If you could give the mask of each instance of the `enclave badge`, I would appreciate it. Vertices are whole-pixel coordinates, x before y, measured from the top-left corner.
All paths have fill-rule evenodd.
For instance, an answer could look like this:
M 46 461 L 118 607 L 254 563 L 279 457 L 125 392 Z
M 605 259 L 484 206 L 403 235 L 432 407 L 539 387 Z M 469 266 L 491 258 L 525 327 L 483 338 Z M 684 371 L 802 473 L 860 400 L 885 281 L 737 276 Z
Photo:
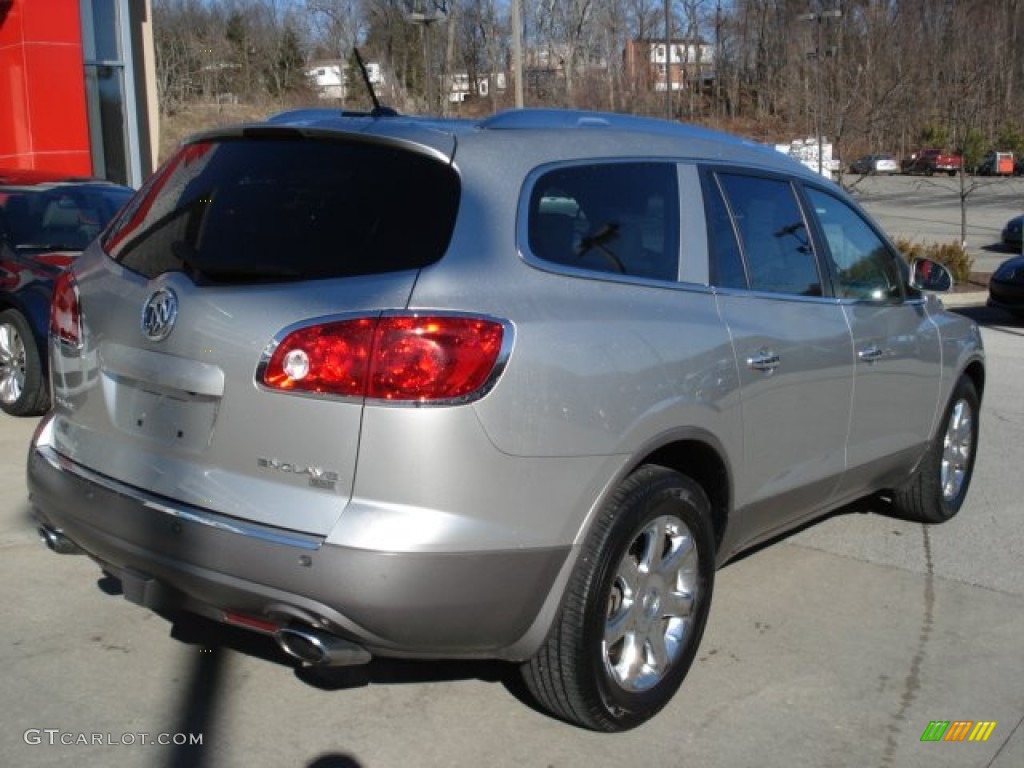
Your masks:
M 327 490 L 335 490 L 339 477 L 338 472 L 324 469 L 320 467 L 281 461 L 275 458 L 257 457 L 257 466 L 291 474 L 309 476 L 309 486 Z
M 166 338 L 172 331 L 176 320 L 178 305 L 176 294 L 169 288 L 162 288 L 149 295 L 143 307 L 141 322 L 142 331 L 151 341 L 160 341 Z

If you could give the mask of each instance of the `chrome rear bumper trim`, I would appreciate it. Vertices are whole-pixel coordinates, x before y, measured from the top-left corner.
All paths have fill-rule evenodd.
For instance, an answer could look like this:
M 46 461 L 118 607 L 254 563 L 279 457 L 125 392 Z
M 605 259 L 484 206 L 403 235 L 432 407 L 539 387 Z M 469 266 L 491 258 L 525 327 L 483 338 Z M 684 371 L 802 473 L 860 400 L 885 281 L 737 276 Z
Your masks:
M 138 488 L 94 472 L 71 461 L 42 440 L 37 439 L 34 449 L 38 455 L 57 471 L 66 472 L 106 489 L 111 492 L 137 499 L 143 506 L 174 518 L 242 536 L 304 550 L 314 551 L 320 549 L 324 538 L 315 535 L 254 524 L 197 507 L 181 504 L 172 505 L 165 500 Z

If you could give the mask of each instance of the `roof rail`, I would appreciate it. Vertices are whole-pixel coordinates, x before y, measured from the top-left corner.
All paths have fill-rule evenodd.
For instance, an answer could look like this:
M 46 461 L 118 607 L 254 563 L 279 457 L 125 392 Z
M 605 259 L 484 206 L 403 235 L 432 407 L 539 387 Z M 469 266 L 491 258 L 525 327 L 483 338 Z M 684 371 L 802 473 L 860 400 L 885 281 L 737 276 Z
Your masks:
M 389 107 L 384 106 L 367 111 L 327 108 L 321 107 L 302 108 L 281 112 L 268 117 L 265 122 L 272 124 L 304 122 L 316 122 L 340 118 L 363 118 L 374 119 L 402 116 L 398 112 Z
M 528 108 L 501 111 L 479 123 L 480 127 L 490 129 L 534 129 L 584 127 L 627 129 L 631 127 L 644 130 L 678 128 L 676 124 L 666 121 L 623 114 L 597 112 L 584 110 Z
M 728 142 L 732 141 L 750 146 L 759 146 L 755 143 L 733 135 L 697 126 L 657 118 L 625 114 L 579 110 L 526 108 L 505 110 L 481 121 L 478 125 L 481 129 L 503 130 L 530 130 L 579 128 L 610 129 L 693 139 L 705 138 Z

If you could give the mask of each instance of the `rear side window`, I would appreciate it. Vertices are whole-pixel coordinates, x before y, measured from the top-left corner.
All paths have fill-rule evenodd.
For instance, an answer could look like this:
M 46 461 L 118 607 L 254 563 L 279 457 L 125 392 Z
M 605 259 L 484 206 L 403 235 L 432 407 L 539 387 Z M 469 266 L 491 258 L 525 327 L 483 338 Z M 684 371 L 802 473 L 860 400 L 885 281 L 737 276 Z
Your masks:
M 718 173 L 718 180 L 728 205 L 742 249 L 749 286 L 752 290 L 807 296 L 822 296 L 822 283 L 809 231 L 792 185 L 784 180 L 749 175 Z
M 108 232 L 103 243 L 109 255 L 125 267 L 151 278 L 168 271 L 183 271 L 198 283 L 238 283 L 342 277 L 420 268 L 441 259 L 449 243 L 459 203 L 459 177 L 449 165 L 431 157 L 384 144 L 292 138 L 246 138 L 194 144 L 185 147 L 156 174 Z
M 573 267 L 650 279 L 674 281 L 678 279 L 678 187 L 676 166 L 670 163 L 624 162 L 567 166 L 547 172 L 538 178 L 532 190 L 528 215 L 529 246 L 531 253 L 543 260 Z

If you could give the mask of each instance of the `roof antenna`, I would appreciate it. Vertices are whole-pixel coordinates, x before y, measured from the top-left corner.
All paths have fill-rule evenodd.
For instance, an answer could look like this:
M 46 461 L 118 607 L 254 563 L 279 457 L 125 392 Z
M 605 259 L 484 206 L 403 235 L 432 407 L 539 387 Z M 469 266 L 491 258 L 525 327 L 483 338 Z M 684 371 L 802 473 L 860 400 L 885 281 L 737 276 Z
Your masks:
M 381 105 L 376 95 L 366 67 L 362 58 L 357 48 L 353 47 L 353 52 L 359 67 L 363 80 L 373 104 L 373 108 L 370 114 L 371 117 L 391 117 L 399 115 L 394 109 L 387 107 Z

